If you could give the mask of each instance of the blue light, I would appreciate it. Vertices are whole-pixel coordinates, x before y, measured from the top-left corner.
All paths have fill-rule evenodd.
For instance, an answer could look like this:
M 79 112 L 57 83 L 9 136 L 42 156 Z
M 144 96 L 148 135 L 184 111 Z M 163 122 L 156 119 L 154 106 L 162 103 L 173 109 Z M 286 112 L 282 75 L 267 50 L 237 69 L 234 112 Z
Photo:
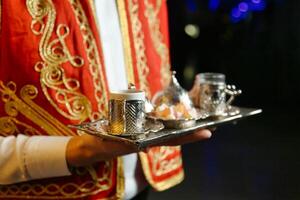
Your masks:
M 215 11 L 219 8 L 220 4 L 220 0 L 209 0 L 209 8 L 210 10 Z
M 261 0 L 252 0 L 252 3 L 257 4 L 261 3 Z
M 232 8 L 231 16 L 235 18 L 239 18 L 241 15 L 241 13 L 239 9 L 235 8 L 233 10 Z
M 265 10 L 266 6 L 266 1 L 264 0 L 252 0 L 249 4 L 250 9 L 253 11 L 261 11 Z
M 241 2 L 236 6 L 237 7 L 232 8 L 230 16 L 231 22 L 236 23 L 237 23 L 247 18 L 251 13 L 265 10 L 266 6 L 266 0 L 245 0 Z
M 194 0 L 186 0 L 186 2 L 185 0 L 188 11 L 192 12 L 196 12 L 198 8 L 197 7 L 196 1 Z
M 238 7 L 240 8 L 238 9 L 242 12 L 247 12 L 249 7 L 248 8 L 248 4 L 244 2 L 241 2 Z
M 242 20 L 241 15 L 242 17 L 242 14 L 238 8 L 233 8 L 231 12 L 230 18 L 233 23 L 237 23 L 241 21 Z

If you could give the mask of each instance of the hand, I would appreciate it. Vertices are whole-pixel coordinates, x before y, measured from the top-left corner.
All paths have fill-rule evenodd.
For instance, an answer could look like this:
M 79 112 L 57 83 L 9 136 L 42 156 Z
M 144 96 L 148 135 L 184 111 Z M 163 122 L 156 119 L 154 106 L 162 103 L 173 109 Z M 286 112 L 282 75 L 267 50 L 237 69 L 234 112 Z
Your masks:
M 132 153 L 137 152 L 137 148 L 132 144 L 114 141 L 110 140 L 106 140 L 98 137 L 87 134 L 72 137 L 67 146 L 66 155 L 67 162 L 70 166 L 75 167 L 86 166 L 101 161 L 110 160 L 119 156 L 120 156 Z
M 67 146 L 66 154 L 66 158 L 69 165 L 74 167 L 85 166 L 101 161 L 108 160 L 124 155 L 132 153 L 138 152 L 137 148 L 134 145 L 120 142 L 101 139 L 101 138 L 85 134 L 85 135 L 73 137 L 69 142 Z M 154 146 L 175 146 L 182 145 L 188 143 L 195 142 L 207 139 L 211 137 L 211 132 L 206 129 L 202 129 L 192 134 L 176 138 L 173 139 Z
M 201 129 L 196 131 L 192 134 L 187 135 L 172 139 L 166 142 L 161 143 L 154 146 L 175 146 L 182 145 L 186 144 L 200 141 L 204 140 L 209 139 L 212 135 L 211 131 L 207 129 Z

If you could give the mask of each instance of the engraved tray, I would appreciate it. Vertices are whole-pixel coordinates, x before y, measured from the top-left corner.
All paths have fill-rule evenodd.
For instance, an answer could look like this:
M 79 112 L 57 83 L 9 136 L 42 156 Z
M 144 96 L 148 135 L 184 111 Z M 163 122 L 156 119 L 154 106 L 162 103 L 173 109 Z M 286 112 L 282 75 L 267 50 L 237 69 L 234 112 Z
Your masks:
M 134 136 L 128 137 L 112 135 L 108 134 L 105 130 L 101 131 L 96 131 L 89 127 L 89 125 L 94 127 L 96 122 L 94 122 L 78 125 L 70 125 L 70 127 L 86 132 L 86 133 L 100 137 L 104 139 L 113 140 L 123 142 L 130 143 L 136 146 L 140 150 L 153 145 L 168 141 L 168 140 L 185 135 L 193 133 L 195 130 L 205 128 L 216 127 L 223 124 L 235 122 L 235 121 L 251 116 L 256 115 L 262 112 L 262 109 L 237 107 L 240 111 L 239 114 L 233 115 L 223 116 L 216 118 L 208 118 L 199 120 L 191 127 L 179 129 L 168 129 L 166 128 L 161 130 L 155 129 L 152 131 L 148 131 L 144 133 L 140 133 Z M 155 126 L 159 126 L 158 122 L 152 121 L 147 122 Z

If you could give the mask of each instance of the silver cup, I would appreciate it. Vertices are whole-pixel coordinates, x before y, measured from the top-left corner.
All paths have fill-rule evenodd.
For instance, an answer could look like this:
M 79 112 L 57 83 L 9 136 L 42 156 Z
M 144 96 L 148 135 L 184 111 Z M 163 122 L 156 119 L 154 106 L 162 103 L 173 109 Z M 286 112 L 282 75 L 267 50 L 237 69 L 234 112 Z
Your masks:
M 196 84 L 200 84 L 199 100 L 199 104 L 201 111 L 202 111 L 210 116 L 217 116 L 228 115 L 230 111 L 231 107 L 230 105 L 234 99 L 237 95 L 241 94 L 241 90 L 236 90 L 236 87 L 233 85 L 226 85 L 225 75 L 220 73 L 201 73 L 196 76 Z M 230 95 L 230 97 L 227 101 L 227 95 Z
M 139 91 L 134 89 L 130 89 L 128 90 L 124 90 L 112 92 L 110 93 L 109 108 L 109 114 L 110 134 L 117 135 L 133 135 L 139 133 L 143 133 L 145 130 L 145 94 L 143 91 Z

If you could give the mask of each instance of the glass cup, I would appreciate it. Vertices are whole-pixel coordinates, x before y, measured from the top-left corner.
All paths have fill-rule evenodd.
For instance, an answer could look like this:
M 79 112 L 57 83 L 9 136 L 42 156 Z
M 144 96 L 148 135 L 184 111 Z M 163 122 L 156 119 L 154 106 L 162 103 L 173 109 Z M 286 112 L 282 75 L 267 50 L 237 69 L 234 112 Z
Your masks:
M 127 134 L 131 135 L 144 132 L 145 128 L 144 129 L 145 123 L 145 92 L 133 89 L 125 90 L 115 91 L 110 93 L 109 108 L 109 116 L 110 134 L 117 135 Z
M 230 105 L 233 100 L 237 95 L 241 94 L 241 90 L 236 90 L 235 85 L 226 85 L 226 78 L 224 74 L 218 73 L 201 73 L 196 76 L 196 84 L 200 85 L 199 100 L 199 106 L 202 111 L 210 116 L 218 116 L 227 115 Z M 230 97 L 227 102 L 227 93 Z

